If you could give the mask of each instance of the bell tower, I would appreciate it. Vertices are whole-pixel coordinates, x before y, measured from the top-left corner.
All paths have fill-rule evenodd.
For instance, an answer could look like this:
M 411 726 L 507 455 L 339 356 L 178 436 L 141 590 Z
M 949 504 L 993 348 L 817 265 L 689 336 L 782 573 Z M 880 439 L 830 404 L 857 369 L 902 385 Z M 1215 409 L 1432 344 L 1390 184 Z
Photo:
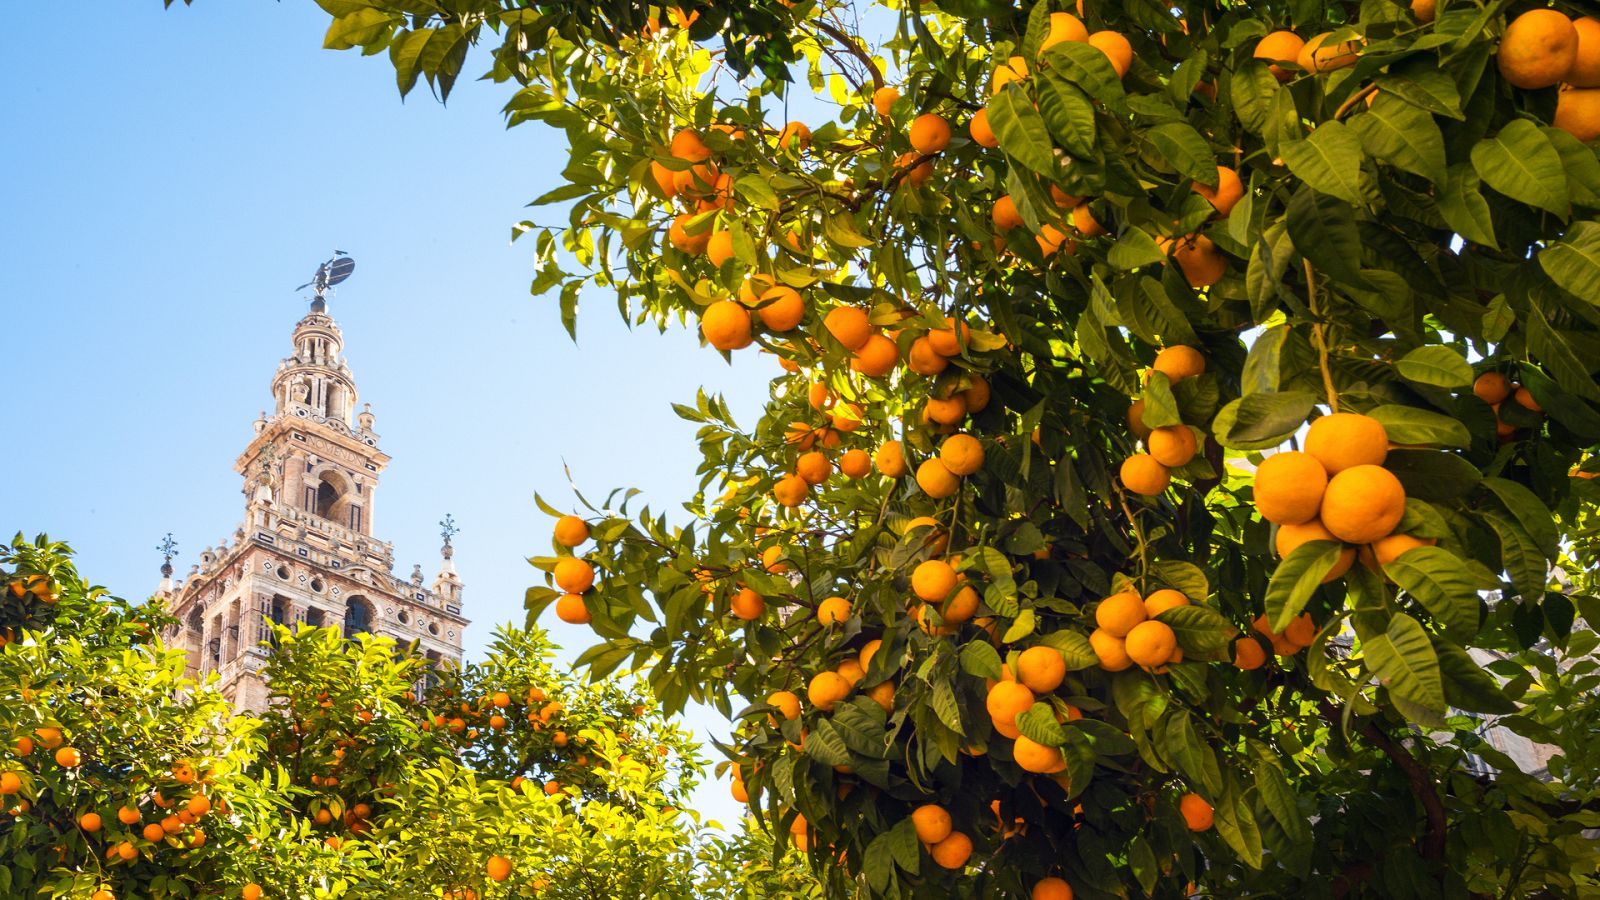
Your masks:
M 187 650 L 191 677 L 217 673 L 221 689 L 242 712 L 265 709 L 269 691 L 260 673 L 270 652 L 270 623 L 341 627 L 348 638 L 363 632 L 388 636 L 438 665 L 459 664 L 467 620 L 462 614 L 462 585 L 453 563 L 454 520 L 446 519 L 439 572 L 431 587 L 424 587 L 420 565 L 405 580 L 395 576 L 392 544 L 373 538 L 378 483 L 391 458 L 380 449 L 370 404 L 357 409 L 359 393 L 343 355 L 344 341 L 325 300 L 328 267 L 345 261 L 344 277 L 354 264 L 336 257 L 318 271 L 316 298 L 292 331 L 292 353 L 279 363 L 271 381 L 273 411 L 257 418 L 252 438 L 233 465 L 243 479 L 244 519 L 231 538 L 205 550 L 182 582 L 170 577 L 170 557 L 157 593 L 180 623 L 168 635 L 169 644 Z

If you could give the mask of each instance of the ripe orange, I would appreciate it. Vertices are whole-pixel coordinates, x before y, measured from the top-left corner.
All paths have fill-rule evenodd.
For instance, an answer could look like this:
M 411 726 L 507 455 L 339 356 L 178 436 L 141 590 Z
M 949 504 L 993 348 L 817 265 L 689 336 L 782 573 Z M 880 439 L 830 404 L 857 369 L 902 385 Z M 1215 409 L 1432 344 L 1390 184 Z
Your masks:
M 115 895 L 110 889 L 102 887 L 93 892 L 90 896 L 90 900 L 115 900 Z
M 1437 7 L 1437 0 L 1411 0 L 1410 9 L 1419 22 L 1428 23 L 1434 20 Z
M 151 823 L 144 826 L 142 834 L 145 840 L 152 842 L 162 841 L 167 833 L 159 823 Z
M 1003 735 L 1014 739 L 1020 734 L 1015 725 L 1016 716 L 1030 709 L 1035 701 L 1035 696 L 1031 690 L 1021 683 L 1013 681 L 1002 681 L 995 684 L 988 692 L 986 699 L 986 709 L 996 729 Z
M 1192 429 L 1184 425 L 1154 428 L 1145 442 L 1150 456 L 1163 465 L 1172 468 L 1182 467 L 1192 459 L 1197 451 L 1197 443 Z
M 1052 647 L 1041 645 L 1024 650 L 1017 659 L 1017 678 L 1026 687 L 1037 694 L 1047 694 L 1057 689 L 1064 680 L 1066 673 L 1066 663 L 1061 653 Z
M 13 795 L 19 793 L 21 788 L 22 782 L 19 774 L 11 771 L 0 772 L 0 795 Z
M 190 814 L 196 817 L 203 816 L 211 811 L 212 805 L 208 797 L 202 793 L 197 793 L 190 798 L 185 807 Z
M 799 475 L 786 475 L 775 482 L 773 489 L 773 495 L 775 499 L 781 506 L 792 508 L 803 502 L 809 491 L 809 483 Z
M 926 336 L 921 336 L 914 340 L 908 352 L 908 367 L 915 373 L 927 376 L 937 375 L 948 367 L 949 363 L 948 359 L 934 350 L 932 344 Z
M 900 97 L 901 93 L 898 89 L 891 86 L 885 86 L 877 89 L 873 94 L 872 102 L 876 112 L 879 116 L 887 118 L 891 115 L 891 109 L 893 105 Z
M 1320 74 L 1352 66 L 1357 62 L 1361 45 L 1360 40 L 1352 39 L 1332 44 L 1326 43 L 1333 33 L 1327 32 L 1316 35 L 1305 43 L 1295 59 L 1302 69 L 1314 74 Z
M 1027 61 L 1022 56 L 1012 56 L 993 73 L 991 80 L 991 94 L 999 93 L 1008 84 L 1025 80 L 1030 76 Z
M 981 443 L 969 434 L 952 434 L 943 441 L 939 449 L 939 459 L 952 474 L 962 477 L 977 472 L 982 465 L 985 457 L 985 452 Z
M 1539 8 L 1521 14 L 1508 25 L 1502 37 L 1497 56 L 1499 72 L 1512 85 L 1526 89 L 1546 88 L 1561 82 L 1572 68 L 1577 56 L 1580 33 L 1566 15 L 1553 9 Z
M 592 615 L 585 605 L 582 595 L 577 593 L 564 593 L 557 601 L 555 605 L 555 611 L 558 618 L 565 623 L 578 625 L 587 624 L 592 620 Z
M 745 307 L 735 301 L 724 300 L 711 303 L 702 313 L 701 329 L 706 341 L 719 350 L 730 351 L 744 348 L 752 343 L 752 325 L 750 313 Z
M 1096 628 L 1089 636 L 1090 643 L 1098 658 L 1100 668 L 1113 672 L 1125 670 L 1133 664 L 1127 652 L 1123 638 L 1112 634 L 1102 628 Z
M 1063 12 L 1050 13 L 1048 32 L 1040 44 L 1040 56 L 1050 47 L 1066 42 L 1089 42 L 1089 34 L 1083 23 L 1077 16 Z
M 1148 438 L 1152 432 L 1150 428 L 1144 425 L 1143 416 L 1145 402 L 1142 398 L 1133 402 L 1130 406 L 1126 417 L 1129 428 L 1139 439 L 1143 440 Z
M 1129 491 L 1146 496 L 1156 496 L 1165 491 L 1170 483 L 1170 471 L 1148 454 L 1139 453 L 1131 456 L 1121 464 L 1119 472 L 1122 483 Z
M 1042 255 L 1048 257 L 1063 249 L 1070 255 L 1074 255 L 1076 251 L 1076 241 L 1069 235 L 1052 224 L 1045 224 L 1035 239 Z
M 968 413 L 964 397 L 957 395 L 945 398 L 930 397 L 925 406 L 925 420 L 935 422 L 942 425 L 956 425 L 966 418 Z
M 1134 55 L 1132 46 L 1124 35 L 1116 31 L 1102 30 L 1089 35 L 1086 42 L 1100 50 L 1105 54 L 1119 78 L 1125 77 L 1131 67 Z
M 922 158 L 916 152 L 912 151 L 903 154 L 896 158 L 895 165 L 897 170 L 907 170 L 903 179 L 916 187 L 920 187 L 926 184 L 931 178 L 934 172 L 932 162 L 928 161 L 918 162 Z
M 1600 19 L 1585 16 L 1573 20 L 1573 25 L 1577 35 L 1577 43 L 1573 63 L 1562 79 L 1569 85 L 1579 88 L 1593 88 L 1600 87 Z
M 918 485 L 925 494 L 935 500 L 944 499 L 953 495 L 959 490 L 961 482 L 960 477 L 954 474 L 937 458 L 930 458 L 922 463 L 917 469 L 916 478 Z
M 967 414 L 975 414 L 988 406 L 992 393 L 991 389 L 987 381 L 980 377 L 973 375 L 971 379 L 971 386 L 960 392 L 960 396 L 964 403 Z
M 1175 261 L 1191 287 L 1206 287 L 1219 282 L 1227 270 L 1227 258 L 1208 237 L 1202 234 L 1194 234 L 1177 240 L 1163 238 L 1157 240 L 1157 245 Z
M 1273 62 L 1297 60 L 1305 41 L 1292 31 L 1281 30 L 1270 33 L 1262 38 L 1257 44 L 1253 54 L 1255 58 Z M 1294 75 L 1291 71 L 1274 64 L 1269 67 L 1273 75 L 1281 82 L 1289 80 Z
M 1073 900 L 1073 891 L 1069 884 L 1064 880 L 1058 877 L 1048 877 L 1036 883 L 1031 891 L 1030 900 Z
M 1370 543 L 1389 534 L 1399 522 L 1405 511 L 1405 492 L 1400 482 L 1392 473 L 1378 465 L 1357 465 L 1339 473 L 1330 480 L 1321 508 L 1321 522 L 1332 534 L 1349 543 Z
M 594 567 L 586 561 L 576 557 L 563 557 L 555 564 L 553 574 L 556 585 L 562 590 L 569 593 L 582 593 L 592 587 L 595 579 Z
M 952 818 L 945 808 L 936 804 L 925 804 L 915 809 L 910 816 L 919 842 L 930 845 L 939 843 L 949 836 L 953 828 Z
M 811 705 L 825 712 L 831 712 L 837 702 L 847 696 L 850 691 L 849 682 L 836 672 L 826 671 L 818 674 L 812 678 L 808 686 L 808 698 Z
M 257 884 L 252 882 L 245 885 L 241 892 L 241 896 L 242 900 L 260 900 L 262 893 L 262 888 Z
M 896 478 L 903 476 L 909 471 L 904 455 L 902 444 L 898 441 L 890 440 L 880 446 L 874 457 L 874 462 L 881 474 L 887 477 Z
M 74 748 L 69 746 L 58 749 L 54 756 L 56 763 L 63 768 L 75 768 L 82 764 L 82 757 L 80 752 Z
M 870 689 L 867 693 L 869 698 L 878 704 L 885 712 L 892 712 L 894 708 L 895 686 L 894 681 L 885 681 Z
M 972 852 L 972 844 L 970 838 L 962 832 L 952 832 L 948 837 L 929 848 L 934 861 L 945 869 L 956 870 L 964 867 Z
M 801 455 L 797 460 L 795 473 L 810 485 L 814 486 L 825 482 L 832 472 L 832 464 L 821 451 L 811 451 Z
M 770 573 L 779 574 L 789 571 L 789 566 L 782 561 L 784 554 L 783 547 L 774 544 L 762 551 L 761 558 L 764 569 Z
M 817 622 L 825 627 L 842 624 L 848 621 L 851 616 L 851 604 L 846 598 L 835 596 L 826 599 L 819 604 L 816 611 Z
M 798 121 L 792 121 L 787 124 L 781 132 L 778 138 L 778 146 L 784 150 L 792 150 L 803 152 L 809 148 L 811 141 L 811 132 L 808 126 Z
M 1316 518 L 1328 480 L 1327 471 L 1316 458 L 1307 453 L 1295 451 L 1284 451 L 1269 456 L 1258 466 L 1255 479 L 1254 496 L 1256 506 L 1264 519 L 1278 525 L 1302 524 Z
M 1488 404 L 1495 405 L 1502 403 L 1511 397 L 1514 389 L 1513 385 L 1505 375 L 1496 371 L 1489 371 L 1478 376 L 1473 384 L 1473 392 L 1479 399 Z
M 947 561 L 930 559 L 921 563 L 913 570 L 911 581 L 913 591 L 920 599 L 930 602 L 943 601 L 955 589 L 958 579 L 954 569 Z
M 1152 363 L 1152 371 L 1161 372 L 1174 384 L 1188 378 L 1203 374 L 1206 370 L 1206 363 L 1204 358 L 1196 348 L 1183 345 L 1174 345 L 1160 350 Z
M 1135 663 L 1147 668 L 1159 666 L 1168 662 L 1177 648 L 1176 637 L 1171 627 L 1162 622 L 1152 620 L 1142 622 L 1129 631 L 1125 639 L 1125 649 L 1130 659 Z
M 1087 202 L 1074 206 L 1071 215 L 1071 223 L 1074 229 L 1081 235 L 1085 237 L 1094 237 L 1108 234 L 1107 229 L 1095 219 Z
M 1275 547 L 1281 559 L 1285 558 L 1298 547 L 1307 542 L 1316 540 L 1339 541 L 1337 537 L 1323 525 L 1320 519 L 1313 519 L 1305 523 L 1280 525 L 1275 539 Z M 1352 547 L 1346 547 L 1333 567 L 1324 578 L 1322 583 L 1328 583 L 1344 575 L 1355 561 L 1356 549 Z
M 824 318 L 824 327 L 847 350 L 854 351 L 861 348 L 872 334 L 871 324 L 865 311 L 855 307 L 841 306 L 830 311 Z
M 1513 394 L 1513 398 L 1516 403 L 1524 408 L 1534 412 L 1542 413 L 1543 409 L 1527 388 L 1523 386 L 1517 386 Z
M 880 334 L 871 334 L 860 347 L 855 350 L 851 362 L 852 369 L 868 377 L 883 377 L 892 373 L 899 360 L 899 351 L 895 342 Z
M 572 548 L 578 546 L 589 538 L 589 529 L 587 523 L 576 515 L 569 515 L 558 518 L 554 528 L 554 537 L 557 543 L 563 547 Z
M 78 819 L 78 825 L 84 832 L 95 833 L 100 831 L 103 823 L 100 815 L 93 812 L 88 812 L 81 815 Z
M 1124 637 L 1137 625 L 1146 620 L 1148 616 L 1144 602 L 1137 593 L 1130 591 L 1110 596 L 1101 601 L 1094 612 L 1097 626 L 1108 634 L 1118 638 Z
M 1232 209 L 1243 196 L 1244 189 L 1239 174 L 1231 167 L 1217 165 L 1218 185 L 1215 189 L 1196 182 L 1192 183 L 1192 189 L 1208 201 L 1216 210 L 1219 217 L 1227 217 Z
M 926 113 L 919 116 L 912 122 L 908 135 L 910 144 L 918 154 L 925 156 L 937 154 L 948 148 L 951 137 L 951 127 L 945 119 L 935 113 Z
M 996 200 L 991 210 L 991 219 L 996 229 L 1002 233 L 1008 232 L 1015 228 L 1023 225 L 1024 221 L 1018 211 L 1013 198 L 1009 195 L 1004 195 Z
M 698 132 L 692 128 L 682 128 L 673 135 L 670 145 L 670 151 L 673 157 L 693 163 L 701 162 L 711 157 L 711 151 L 703 142 Z
M 1013 757 L 1018 766 L 1025 771 L 1036 774 L 1053 774 L 1064 771 L 1068 766 L 1060 749 L 1036 742 L 1024 735 L 1017 738 L 1013 748 Z
M 62 733 L 58 728 L 52 727 L 41 727 L 34 732 L 40 743 L 48 750 L 53 750 L 61 746 L 63 739 Z
M 1205 800 L 1195 793 L 1187 793 L 1180 799 L 1179 808 L 1189 830 L 1196 832 L 1200 832 L 1210 829 L 1213 823 L 1213 807 Z
M 1265 662 L 1267 654 L 1256 639 L 1249 637 L 1240 637 L 1234 641 L 1234 665 L 1239 669 L 1248 671 L 1260 668 Z
M 1189 605 L 1191 600 L 1181 592 L 1173 589 L 1162 589 L 1154 592 L 1144 599 L 1143 604 L 1148 618 L 1154 619 L 1161 613 L 1173 608 Z
M 675 179 L 676 171 L 659 162 L 653 160 L 650 164 L 651 178 L 664 196 L 670 199 L 676 196 L 677 190 Z
M 1418 547 L 1431 546 L 1437 542 L 1433 539 L 1420 539 L 1407 534 L 1391 534 L 1371 543 L 1373 555 L 1380 566 L 1388 566 L 1407 552 Z
M 858 660 L 864 671 L 870 667 L 870 662 L 882 645 L 882 639 L 874 639 L 863 645 L 858 654 Z
M 797 719 L 801 713 L 799 699 L 794 693 L 787 691 L 778 691 L 769 695 L 766 702 L 772 706 L 787 720 Z
M 768 290 L 761 295 L 760 300 L 764 304 L 755 311 L 765 326 L 774 331 L 788 331 L 798 326 L 804 318 L 805 310 L 804 300 L 796 290 L 787 286 L 779 285 Z
M 668 238 L 673 247 L 686 254 L 698 255 L 706 251 L 711 236 L 711 229 L 702 223 L 697 234 L 688 230 L 691 222 L 697 215 L 692 213 L 685 213 L 676 217 L 669 227 Z
M 969 131 L 974 142 L 983 147 L 992 149 L 999 146 L 998 139 L 988 124 L 986 110 L 980 109 L 973 117 L 969 124 Z
M 1306 647 L 1311 644 L 1317 634 L 1317 627 L 1309 613 L 1303 613 L 1289 623 L 1284 630 L 1283 635 L 1284 640 L 1299 647 Z
M 125 825 L 132 825 L 138 823 L 141 817 L 137 808 L 130 806 L 124 806 L 119 808 L 117 816 L 119 821 Z
M 1347 469 L 1362 465 L 1381 466 L 1388 454 L 1388 438 L 1382 422 L 1368 416 L 1352 413 L 1334 413 L 1319 418 L 1311 424 L 1304 441 L 1305 452 L 1316 458 L 1331 476 L 1335 476 Z
M 735 779 L 730 787 L 731 796 L 739 803 L 744 804 L 749 803 L 749 795 L 742 780 Z M 734 769 L 736 774 L 738 769 Z
M 941 617 L 947 625 L 960 625 L 970 620 L 976 612 L 979 605 L 980 598 L 978 592 L 969 585 L 963 585 L 951 598 L 944 603 L 940 610 Z
M 131 842 L 123 841 L 116 845 L 116 851 L 118 856 L 124 861 L 131 861 L 139 856 L 139 851 Z
M 508 858 L 497 855 L 491 855 L 486 862 L 486 874 L 489 879 L 496 882 L 503 882 L 508 878 L 512 868 L 512 863 Z
M 959 355 L 963 347 L 970 337 L 970 328 L 964 321 L 958 322 L 954 317 L 946 317 L 944 329 L 931 329 L 926 336 L 935 351 L 944 356 L 949 357 Z

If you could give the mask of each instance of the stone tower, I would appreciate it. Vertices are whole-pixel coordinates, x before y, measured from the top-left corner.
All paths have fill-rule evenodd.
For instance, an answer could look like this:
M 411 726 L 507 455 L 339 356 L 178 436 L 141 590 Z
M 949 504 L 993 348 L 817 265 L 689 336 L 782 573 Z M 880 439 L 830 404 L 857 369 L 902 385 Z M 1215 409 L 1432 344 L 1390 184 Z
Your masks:
M 171 646 L 187 649 L 190 676 L 218 672 L 221 689 L 239 711 L 259 711 L 267 705 L 268 693 L 261 671 L 271 650 L 268 622 L 341 627 L 348 636 L 363 632 L 388 636 L 438 664 L 459 664 L 467 619 L 461 615 L 462 591 L 447 531 L 439 571 L 429 587 L 418 565 L 407 579 L 395 577 L 392 545 L 373 537 L 378 483 L 390 459 L 380 448 L 369 404 L 356 413 L 359 392 L 342 355 L 342 335 L 320 295 L 294 329 L 292 354 L 280 363 L 271 383 L 275 410 L 254 423 L 254 436 L 233 466 L 243 478 L 246 513 L 232 540 L 205 549 L 185 580 L 175 582 L 168 564 L 157 592 L 180 623 L 167 635 Z

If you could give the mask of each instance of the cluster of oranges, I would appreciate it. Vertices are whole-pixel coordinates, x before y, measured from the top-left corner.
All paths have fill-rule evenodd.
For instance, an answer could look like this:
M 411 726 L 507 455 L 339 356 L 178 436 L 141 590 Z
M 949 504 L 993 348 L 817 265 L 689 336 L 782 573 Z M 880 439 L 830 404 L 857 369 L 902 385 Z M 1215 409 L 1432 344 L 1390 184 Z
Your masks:
M 8 583 L 8 590 L 13 597 L 21 599 L 31 595 L 40 602 L 47 604 L 57 603 L 58 597 L 55 587 L 49 577 L 41 574 L 33 574 L 25 575 L 19 574 Z
M 1509 400 L 1528 412 L 1536 415 L 1543 414 L 1543 409 L 1527 388 L 1515 383 L 1498 371 L 1490 371 L 1477 376 L 1472 387 L 1474 395 L 1491 407 L 1496 417 L 1496 435 L 1503 442 L 1516 436 L 1517 426 L 1505 420 L 1501 413 L 1503 404 Z
M 555 611 L 561 620 L 570 624 L 588 624 L 592 619 L 592 614 L 585 604 L 583 595 L 593 586 L 595 575 L 593 565 L 578 556 L 562 556 L 556 564 L 552 573 L 557 586 L 563 593 L 556 602 Z M 586 542 L 589 537 L 589 527 L 583 519 L 574 515 L 567 515 L 558 519 L 554 529 L 554 540 L 557 545 L 570 551 Z
M 1168 666 L 1182 661 L 1183 655 L 1173 628 L 1156 618 L 1167 610 L 1191 604 L 1190 599 L 1180 591 L 1167 588 L 1154 591 L 1145 597 L 1130 589 L 1116 593 L 1100 602 L 1094 612 L 1096 627 L 1088 637 L 1102 669 L 1113 672 L 1125 670 L 1136 665 L 1150 672 L 1163 673 Z
M 1131 431 L 1145 443 L 1145 451 L 1132 455 L 1121 464 L 1120 477 L 1125 488 L 1140 495 L 1153 496 L 1163 493 L 1170 484 L 1172 469 L 1187 465 L 1198 452 L 1199 444 L 1194 429 L 1182 424 L 1152 428 L 1146 427 L 1143 420 L 1145 401 L 1139 398 L 1129 407 L 1128 420 Z M 1205 358 L 1193 347 L 1178 345 L 1162 349 L 1157 355 L 1152 366 L 1152 373 L 1160 373 L 1173 385 L 1203 374 L 1206 368 Z
M 1560 90 L 1552 124 L 1586 143 L 1600 137 L 1600 20 L 1587 16 L 1571 19 L 1557 9 L 1531 9 L 1512 20 L 1502 36 L 1497 55 L 1498 68 L 1505 80 L 1518 88 L 1536 90 L 1559 86 Z

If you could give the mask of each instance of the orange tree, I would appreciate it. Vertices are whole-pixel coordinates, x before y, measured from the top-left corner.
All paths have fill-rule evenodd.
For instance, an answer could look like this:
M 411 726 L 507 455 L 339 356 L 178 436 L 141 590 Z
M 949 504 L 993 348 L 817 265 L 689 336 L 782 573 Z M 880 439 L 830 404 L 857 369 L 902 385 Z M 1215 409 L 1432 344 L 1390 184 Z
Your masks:
M 1572 896 L 1596 890 L 1594 759 L 1572 722 L 1594 722 L 1593 601 L 1588 591 L 1595 467 L 1600 226 L 1600 27 L 1589 3 L 1283 0 L 1260 3 L 696 0 L 665 10 L 632 0 L 582 2 L 326 0 L 328 47 L 387 53 L 403 93 L 424 81 L 443 98 L 482 44 L 491 80 L 509 84 L 508 119 L 560 128 L 571 148 L 562 186 L 535 201 L 571 205 L 564 226 L 524 223 L 538 267 L 534 292 L 556 291 L 569 330 L 584 287 L 613 290 L 630 319 L 694 321 L 716 351 L 772 353 L 782 369 L 753 428 L 705 394 L 678 412 L 700 426 L 702 488 L 686 526 L 612 502 L 558 525 L 556 553 L 533 560 L 556 584 L 529 590 L 529 609 L 592 625 L 601 641 L 582 657 L 595 674 L 641 668 L 668 709 L 706 700 L 739 718 L 734 785 L 782 844 L 805 846 L 833 886 L 888 896 L 1172 897 L 1181 895 Z M 1549 740 L 1551 780 L 1530 777 L 1484 740 L 1486 728 Z

